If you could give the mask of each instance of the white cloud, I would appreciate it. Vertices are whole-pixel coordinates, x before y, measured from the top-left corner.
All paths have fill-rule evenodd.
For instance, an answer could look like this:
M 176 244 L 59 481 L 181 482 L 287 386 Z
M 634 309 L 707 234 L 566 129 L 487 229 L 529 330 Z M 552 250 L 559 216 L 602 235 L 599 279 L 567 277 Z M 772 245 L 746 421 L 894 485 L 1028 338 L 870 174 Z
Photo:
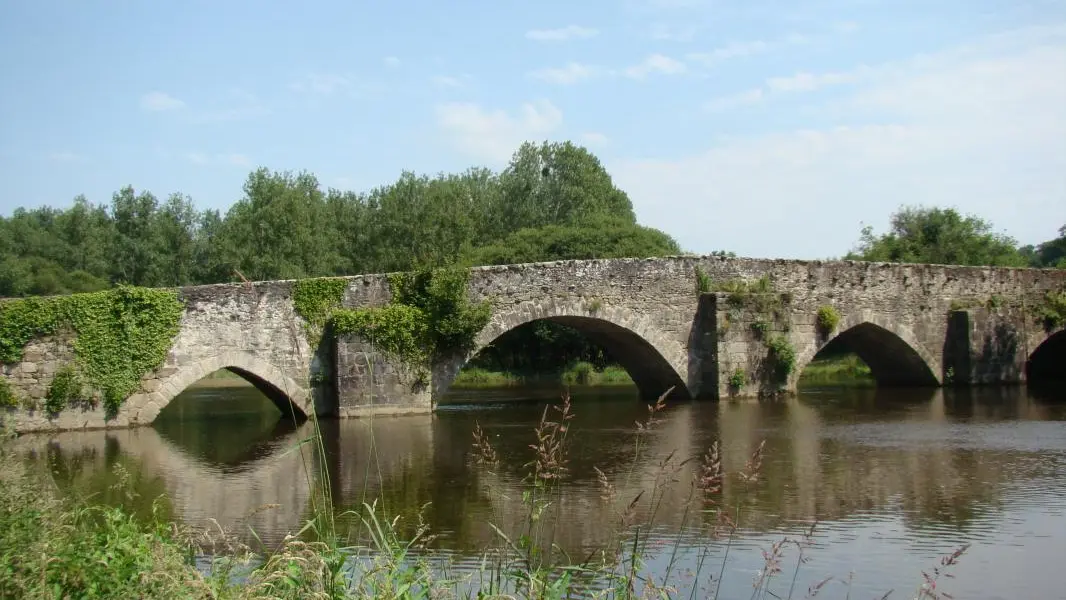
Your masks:
M 435 86 L 443 88 L 460 88 L 464 86 L 464 78 L 445 75 L 436 75 L 431 78 L 431 81 Z
M 185 102 L 164 92 L 158 91 L 152 91 L 141 96 L 140 101 L 140 106 L 142 110 L 155 112 L 177 110 L 186 107 Z
M 312 73 L 290 84 L 289 88 L 298 93 L 310 93 L 324 95 L 328 95 L 338 91 L 351 89 L 353 86 L 353 82 L 351 78 L 345 75 L 325 73 Z
M 883 232 L 890 214 L 902 204 L 949 206 L 980 215 L 1025 243 L 1053 238 L 1066 218 L 1066 110 L 1066 31 L 1051 37 L 1034 29 L 984 39 L 967 47 L 873 68 L 857 69 L 851 80 L 857 89 L 822 106 L 822 116 L 841 125 L 773 132 L 758 136 L 722 138 L 703 151 L 679 158 L 627 160 L 608 165 L 617 183 L 628 192 L 642 221 L 673 233 L 686 248 L 701 252 L 721 248 L 747 255 L 815 258 L 842 255 L 855 245 L 863 221 Z M 779 87 L 794 92 L 842 80 L 836 73 L 831 77 L 801 78 Z
M 599 67 L 573 62 L 571 62 L 561 67 L 550 68 L 543 68 L 529 72 L 529 76 L 534 78 L 543 80 L 553 84 L 565 85 L 572 84 L 592 78 L 603 71 Z
M 562 112 L 546 99 L 523 104 L 514 115 L 503 110 L 488 110 L 475 103 L 453 103 L 440 105 L 436 109 L 436 117 L 439 128 L 448 136 L 459 150 L 480 160 L 498 164 L 506 161 L 522 142 L 543 139 L 559 128 L 563 120 Z
M 580 139 L 585 145 L 597 147 L 606 146 L 610 141 L 608 136 L 599 132 L 586 132 L 581 134 Z
M 195 164 L 203 166 L 214 166 L 218 165 L 227 166 L 247 167 L 251 166 L 252 162 L 246 155 L 237 153 L 222 153 L 210 155 L 202 152 L 191 152 L 186 155 L 186 159 Z
M 813 91 L 825 87 L 856 82 L 864 76 L 869 74 L 869 70 L 865 68 L 861 68 L 848 72 L 831 72 L 818 74 L 803 72 L 786 77 L 775 77 L 767 79 L 766 84 L 771 92 L 804 92 Z
M 536 41 L 563 41 L 592 38 L 600 34 L 597 29 L 575 25 L 569 25 L 564 27 L 553 29 L 530 30 L 526 32 L 525 38 Z
M 765 98 L 761 88 L 754 88 L 730 95 L 712 99 L 703 106 L 706 110 L 714 112 L 722 111 L 739 107 L 759 103 Z
M 659 23 L 653 25 L 650 32 L 649 37 L 654 40 L 676 42 L 689 42 L 693 40 L 697 30 L 694 26 L 674 27 Z
M 394 56 L 387 56 L 383 58 L 384 64 L 392 69 L 401 65 L 401 61 L 398 57 Z
M 257 95 L 240 88 L 231 88 L 218 105 L 218 108 L 204 111 L 192 117 L 192 121 L 198 123 L 219 122 L 245 120 L 257 118 L 268 115 L 272 112 L 260 99 Z
M 640 63 L 627 68 L 625 71 L 626 76 L 636 79 L 643 79 L 648 75 L 654 73 L 669 75 L 683 74 L 687 69 L 685 64 L 675 59 L 659 54 L 651 54 Z

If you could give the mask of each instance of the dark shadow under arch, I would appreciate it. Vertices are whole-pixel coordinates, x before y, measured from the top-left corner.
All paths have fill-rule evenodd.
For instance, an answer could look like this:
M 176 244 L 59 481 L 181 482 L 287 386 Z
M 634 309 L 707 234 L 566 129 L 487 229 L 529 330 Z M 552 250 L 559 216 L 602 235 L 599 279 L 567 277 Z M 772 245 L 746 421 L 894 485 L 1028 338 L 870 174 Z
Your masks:
M 282 419 L 294 420 L 299 423 L 307 419 L 307 415 L 300 407 L 290 400 L 286 393 L 265 379 L 247 370 L 236 367 L 229 366 L 224 369 L 239 376 L 253 385 L 271 401 L 279 411 Z
M 689 400 L 690 395 L 686 385 L 674 368 L 651 343 L 630 329 L 600 318 L 576 316 L 551 316 L 524 322 L 519 327 L 539 321 L 547 321 L 568 327 L 578 332 L 592 343 L 599 346 L 629 374 L 643 399 L 656 399 L 672 388 L 668 398 L 672 400 Z M 490 344 L 516 327 L 500 333 Z
M 1026 364 L 1026 379 L 1029 384 L 1036 385 L 1051 383 L 1066 383 L 1066 330 L 1062 330 L 1050 336 L 1032 352 Z
M 919 353 L 896 334 L 884 328 L 869 322 L 863 322 L 840 333 L 819 350 L 815 357 L 850 352 L 855 353 L 867 364 L 878 386 L 909 386 L 914 387 L 939 386 L 938 380 L 927 363 Z

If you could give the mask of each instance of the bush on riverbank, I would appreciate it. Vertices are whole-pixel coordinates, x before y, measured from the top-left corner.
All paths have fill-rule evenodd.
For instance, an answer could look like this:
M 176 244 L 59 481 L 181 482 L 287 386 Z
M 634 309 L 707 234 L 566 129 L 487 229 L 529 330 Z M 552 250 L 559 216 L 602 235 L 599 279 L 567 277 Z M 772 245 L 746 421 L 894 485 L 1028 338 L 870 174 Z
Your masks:
M 633 381 L 624 368 L 613 364 L 600 370 L 588 362 L 578 362 L 562 372 L 539 375 L 523 375 L 489 370 L 476 367 L 465 367 L 457 376 L 452 385 L 453 388 L 481 388 L 544 384 L 586 385 L 593 386 L 622 386 L 633 385 Z
M 825 385 L 854 386 L 864 386 L 875 385 L 876 382 L 868 365 L 855 354 L 846 354 L 846 355 L 817 359 L 808 364 L 801 374 L 798 383 L 802 386 Z

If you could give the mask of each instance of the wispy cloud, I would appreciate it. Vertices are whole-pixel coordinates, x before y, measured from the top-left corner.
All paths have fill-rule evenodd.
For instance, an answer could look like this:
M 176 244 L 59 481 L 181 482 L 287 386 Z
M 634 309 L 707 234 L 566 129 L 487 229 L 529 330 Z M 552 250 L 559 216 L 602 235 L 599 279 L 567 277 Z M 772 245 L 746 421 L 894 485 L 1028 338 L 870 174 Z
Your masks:
M 677 60 L 661 54 L 651 54 L 640 63 L 627 68 L 624 72 L 626 76 L 636 79 L 642 79 L 651 74 L 675 75 L 684 73 L 688 70 L 685 64 Z
M 436 117 L 439 128 L 459 150 L 475 158 L 497 164 L 505 162 L 523 141 L 541 139 L 555 131 L 561 126 L 563 119 L 562 112 L 548 100 L 539 100 L 523 104 L 514 114 L 501 110 L 490 110 L 473 103 L 450 103 L 436 106 Z
M 581 81 L 589 79 L 605 71 L 599 67 L 575 62 L 571 62 L 561 67 L 551 67 L 534 70 L 529 73 L 530 77 L 556 84 L 564 85 L 577 83 Z
M 600 132 L 586 132 L 581 134 L 580 138 L 583 143 L 589 146 L 600 147 L 608 145 L 610 141 L 609 137 L 607 135 Z
M 224 166 L 247 167 L 251 166 L 252 162 L 248 156 L 240 153 L 230 153 L 208 154 L 200 152 L 191 152 L 186 155 L 186 159 L 195 164 L 203 166 Z
M 152 91 L 141 96 L 140 101 L 140 106 L 142 110 L 154 112 L 168 111 L 181 109 L 186 106 L 185 102 L 164 92 L 158 91 Z
M 712 112 L 718 112 L 736 108 L 742 106 L 756 104 L 763 100 L 764 94 L 762 88 L 754 88 L 737 93 L 712 99 L 704 105 L 705 109 Z
M 290 84 L 290 89 L 299 93 L 308 93 L 324 95 L 332 94 L 339 91 L 350 90 L 354 85 L 352 79 L 345 75 L 326 73 L 312 73 Z
M 593 28 L 575 25 L 569 25 L 564 27 L 553 29 L 542 29 L 530 30 L 526 32 L 525 37 L 531 40 L 544 42 L 563 41 L 582 39 L 588 39 L 596 36 L 600 33 L 597 29 Z
M 870 71 L 864 68 L 860 68 L 849 72 L 838 72 L 816 73 L 802 72 L 786 77 L 775 77 L 767 79 L 766 86 L 771 92 L 804 92 L 813 91 L 825 87 L 855 82 Z
M 674 27 L 660 23 L 652 25 L 649 35 L 651 39 L 659 41 L 680 42 L 689 42 L 693 40 L 697 31 L 695 26 Z
M 399 67 L 401 65 L 401 61 L 398 57 L 394 56 L 387 56 L 383 58 L 383 63 L 387 66 L 391 68 Z
M 631 197 L 642 222 L 672 231 L 684 247 L 700 247 L 707 238 L 745 255 L 767 256 L 764 239 L 778 237 L 790 240 L 780 255 L 798 257 L 840 255 L 854 244 L 860 222 L 880 223 L 903 202 L 942 206 L 963 206 L 1028 241 L 1046 239 L 1061 222 L 1043 232 L 1029 214 L 1062 214 L 1062 174 L 1066 169 L 1066 112 L 1066 31 L 1056 39 L 1042 39 L 1037 31 L 1029 30 L 1009 36 L 982 38 L 963 47 L 891 63 L 826 74 L 805 74 L 776 80 L 777 93 L 798 93 L 830 85 L 840 85 L 839 92 L 818 105 L 827 121 L 823 126 L 772 131 L 765 134 L 718 139 L 690 156 L 666 160 L 627 160 L 608 165 L 617 182 Z M 725 202 L 739 207 L 738 218 L 722 224 L 673 217 Z M 770 87 L 738 93 L 730 99 L 736 104 L 765 97 Z M 816 230 L 828 232 L 819 236 L 796 235 L 797 231 Z M 855 202 L 856 190 L 861 190 L 862 202 Z
M 257 95 L 239 88 L 232 88 L 225 95 L 218 104 L 217 108 L 203 111 L 191 118 L 193 122 L 201 123 L 245 120 L 263 117 L 272 113 L 271 109 L 265 105 Z
M 289 84 L 289 89 L 297 93 L 315 96 L 327 96 L 342 95 L 352 98 L 362 98 L 379 93 L 385 89 L 384 84 L 365 80 L 354 75 L 338 73 L 311 73 Z
M 454 76 L 450 75 L 438 74 L 430 78 L 431 83 L 435 86 L 441 88 L 451 88 L 456 89 L 465 87 L 471 78 L 469 75 Z

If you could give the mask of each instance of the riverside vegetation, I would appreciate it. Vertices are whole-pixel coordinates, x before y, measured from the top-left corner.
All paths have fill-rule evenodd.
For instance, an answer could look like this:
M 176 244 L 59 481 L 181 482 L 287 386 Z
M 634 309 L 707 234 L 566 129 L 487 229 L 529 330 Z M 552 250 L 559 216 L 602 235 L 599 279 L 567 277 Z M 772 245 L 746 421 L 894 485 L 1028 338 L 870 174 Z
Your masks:
M 148 191 L 123 187 L 104 205 L 79 195 L 68 208 L 18 208 L 9 216 L 0 216 L 0 298 L 102 291 L 116 286 L 167 287 L 251 280 L 296 279 L 552 260 L 681 255 L 681 246 L 667 233 L 638 224 L 631 200 L 615 184 L 597 157 L 581 146 L 568 143 L 522 143 L 502 172 L 475 167 L 459 173 L 426 176 L 404 171 L 397 180 L 363 193 L 323 188 L 313 174 L 257 169 L 248 175 L 241 197 L 225 212 L 197 209 L 190 198 L 177 192 L 162 200 Z M 869 226 L 862 230 L 857 246 L 843 258 L 858 260 L 1053 267 L 1066 267 L 1066 226 L 1053 241 L 1024 246 L 995 231 L 991 223 L 949 208 L 901 207 L 891 218 L 889 232 L 877 236 Z M 569 328 L 550 322 L 534 322 L 508 333 L 470 364 L 500 381 L 552 378 L 588 362 L 594 373 L 605 373 L 614 364 L 609 355 Z M 590 379 L 614 381 L 614 375 L 596 375 Z M 697 283 L 709 290 L 710 280 Z
M 355 516 L 355 530 L 341 531 L 342 516 L 334 514 L 327 472 L 315 470 L 310 455 L 322 451 L 318 430 L 292 450 L 302 453 L 312 500 L 311 514 L 302 528 L 276 546 L 255 552 L 219 528 L 197 531 L 168 522 L 165 499 L 157 498 L 148 514 L 133 514 L 123 507 L 123 496 L 133 489 L 121 464 L 115 466 L 112 504 L 105 506 L 55 488 L 47 473 L 32 472 L 0 443 L 0 597 L 39 598 L 330 598 L 717 598 L 725 573 L 725 561 L 744 524 L 744 502 L 723 506 L 723 484 L 739 486 L 752 492 L 765 483 L 761 470 L 765 444 L 759 444 L 739 473 L 724 472 L 717 441 L 694 457 L 672 452 L 655 457 L 659 465 L 652 484 L 630 497 L 619 497 L 620 484 L 597 469 L 603 510 L 617 517 L 607 544 L 581 557 L 567 556 L 553 542 L 560 503 L 559 486 L 568 478 L 568 449 L 574 410 L 565 394 L 560 402 L 545 409 L 538 425 L 529 434 L 529 455 L 520 502 L 525 508 L 525 521 L 509 528 L 491 521 L 483 525 L 495 532 L 497 543 L 484 550 L 480 568 L 460 572 L 431 547 L 432 534 L 417 515 L 408 516 L 409 524 L 387 514 L 369 497 Z M 814 523 L 761 549 L 764 565 L 751 582 L 751 598 L 809 597 L 828 594 L 827 583 L 850 584 L 844 573 L 839 579 L 803 571 L 818 530 Z M 658 547 L 649 544 L 666 481 L 689 476 L 686 515 L 677 529 L 674 546 Z M 962 546 L 912 580 L 916 598 L 946 598 L 943 579 L 967 549 Z M 661 397 L 634 426 L 633 465 L 651 449 L 646 437 L 656 429 L 665 406 Z M 700 549 L 695 572 L 680 569 L 678 551 L 683 537 L 694 534 L 725 546 L 725 555 L 718 559 L 709 542 Z M 469 459 L 489 472 L 500 462 L 487 435 L 475 425 Z M 629 480 L 632 472 L 617 475 Z

